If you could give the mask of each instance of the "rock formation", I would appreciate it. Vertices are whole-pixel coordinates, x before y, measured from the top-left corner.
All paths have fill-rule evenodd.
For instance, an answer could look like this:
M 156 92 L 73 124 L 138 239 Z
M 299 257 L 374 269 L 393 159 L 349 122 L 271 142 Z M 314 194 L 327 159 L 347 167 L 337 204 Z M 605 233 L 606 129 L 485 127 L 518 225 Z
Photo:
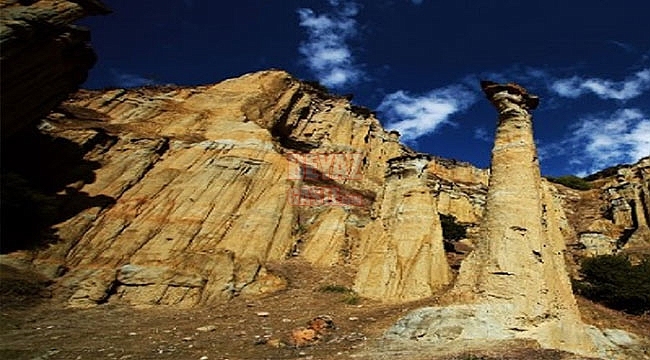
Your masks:
M 136 304 L 179 304 L 190 306 L 225 299 L 238 294 L 266 292 L 284 287 L 283 280 L 268 271 L 265 265 L 292 257 L 316 266 L 351 266 L 357 273 L 354 287 L 363 296 L 391 302 L 415 300 L 434 294 L 452 280 L 444 257 L 439 214 L 452 215 L 466 228 L 468 239 L 455 244 L 461 250 L 446 254 L 456 267 L 480 237 L 478 230 L 487 196 L 488 172 L 465 164 L 418 154 L 399 144 L 397 134 L 385 132 L 370 111 L 350 105 L 346 99 L 323 93 L 281 71 L 260 72 L 214 85 L 186 88 L 160 87 L 133 90 L 81 91 L 62 105 L 39 126 L 40 135 L 4 143 L 5 150 L 25 154 L 25 143 L 42 154 L 30 160 L 3 158 L 3 173 L 17 172 L 33 184 L 48 178 L 47 199 L 56 198 L 54 207 L 60 215 L 51 221 L 55 232 L 47 237 L 50 244 L 35 255 L 21 252 L 4 257 L 25 264 L 52 278 L 60 285 L 60 294 L 68 294 L 71 303 L 85 306 L 121 297 Z M 638 222 L 639 230 L 647 225 L 647 216 L 607 210 L 621 220 L 607 220 L 605 197 L 613 193 L 612 184 L 584 193 L 560 187 L 559 191 L 543 180 L 541 206 L 553 241 L 564 237 L 570 245 L 582 234 L 580 219 L 587 219 L 586 210 L 594 208 L 594 222 Z M 643 208 L 648 168 L 640 165 L 620 170 L 629 175 L 621 192 L 611 203 L 633 203 Z M 592 207 L 575 206 L 573 199 L 593 194 L 599 202 Z M 549 262 L 559 256 L 543 253 L 551 249 L 531 247 Z M 611 176 L 593 182 L 611 184 Z M 561 239 L 552 248 L 563 252 Z M 26 170 L 25 163 L 39 164 Z
M 443 249 L 443 229 L 438 215 L 450 215 L 467 230 L 467 239 L 445 243 L 454 270 L 467 255 L 454 291 L 456 305 L 417 312 L 394 328 L 387 337 L 395 339 L 412 336 L 430 344 L 456 338 L 471 339 L 532 338 L 547 346 L 589 353 L 593 342 L 582 342 L 584 332 L 599 337 L 605 345 L 609 337 L 580 323 L 562 260 L 565 244 L 576 245 L 586 225 L 600 222 L 613 238 L 647 226 L 647 185 L 647 161 L 593 178 L 593 191 L 575 191 L 540 179 L 528 112 L 537 102 L 520 87 L 498 85 L 492 93 L 502 113 L 492 173 L 467 164 L 417 153 L 400 144 L 398 133 L 384 131 L 372 112 L 279 71 L 264 71 L 206 86 L 79 91 L 50 114 L 32 131 L 2 144 L 5 152 L 22 156 L 3 158 L 3 174 L 16 173 L 26 189 L 39 188 L 38 202 L 54 214 L 44 224 L 35 224 L 29 207 L 25 223 L 7 238 L 3 221 L 3 244 L 23 242 L 26 225 L 43 231 L 40 246 L 0 256 L 1 264 L 35 272 L 52 282 L 54 296 L 77 308 L 120 300 L 136 305 L 196 306 L 277 291 L 288 285 L 277 265 L 292 261 L 354 273 L 354 280 L 344 285 L 354 288 L 360 296 L 388 302 L 400 302 L 426 298 L 443 290 L 453 280 Z M 443 329 L 453 317 L 459 321 L 445 332 L 429 330 L 434 318 Z M 492 228 L 479 227 L 487 205 L 486 221 Z M 517 216 L 503 216 L 502 209 Z
M 649 225 L 650 205 L 650 156 L 639 160 L 635 165 L 623 165 L 604 170 L 588 177 L 592 185 L 592 189 L 587 191 L 576 191 L 562 186 L 558 186 L 562 194 L 563 202 L 576 233 L 575 239 L 568 244 L 578 257 L 610 254 L 622 252 L 634 258 L 650 255 L 650 230 Z
M 89 47 L 90 31 L 71 24 L 85 16 L 105 14 L 110 12 L 99 0 L 67 1 L 43 0 L 35 1 L 1 0 L 0 5 L 0 46 L 2 50 L 0 62 L 2 137 L 14 134 L 17 130 L 33 123 L 46 115 L 52 108 L 65 99 L 85 81 L 89 69 L 94 65 L 96 58 L 94 51 Z
M 413 300 L 429 296 L 442 286 L 448 284 L 451 278 L 448 264 L 444 254 L 440 221 L 436 208 L 436 200 L 426 182 L 425 170 L 430 160 L 424 156 L 390 159 L 378 220 L 367 226 L 372 229 L 368 234 L 373 237 L 366 240 L 361 251 L 365 255 L 360 264 L 355 283 L 355 289 L 366 296 L 379 299 Z M 382 231 L 382 229 L 394 229 L 397 231 Z M 399 229 L 409 229 L 408 233 Z
M 617 357 L 620 352 L 596 329 L 582 324 L 564 263 L 564 242 L 556 216 L 549 216 L 549 191 L 543 186 L 533 136 L 531 111 L 538 105 L 538 99 L 516 84 L 501 85 L 489 82 L 481 82 L 483 90 L 500 114 L 492 157 L 487 199 L 475 250 L 463 261 L 456 283 L 449 296 L 454 305 L 438 308 L 425 308 L 406 316 L 386 334 L 389 339 L 418 339 L 420 343 L 442 346 L 451 342 L 483 345 L 497 341 L 520 339 L 533 339 L 543 347 L 563 350 L 590 356 Z
M 47 246 L 35 254 L 22 251 L 5 256 L 5 261 L 24 264 L 58 281 L 57 296 L 65 297 L 71 306 L 86 306 L 119 299 L 135 304 L 169 304 L 191 306 L 226 300 L 233 296 L 271 292 L 287 286 L 283 279 L 271 270 L 273 264 L 295 258 L 316 266 L 341 266 L 359 269 L 355 286 L 360 295 L 392 302 L 429 297 L 450 281 L 435 204 L 439 186 L 429 171 L 439 166 L 437 160 L 416 154 L 399 143 L 397 134 L 386 132 L 371 112 L 351 105 L 345 98 L 328 95 L 277 70 L 246 75 L 214 85 L 191 88 L 149 88 L 129 90 L 81 91 L 62 105 L 39 126 L 43 135 L 74 148 L 84 159 L 77 164 L 59 163 L 65 159 L 55 159 L 50 166 L 67 170 L 56 195 L 64 198 L 59 209 L 75 204 L 78 211 L 53 224 L 54 234 Z M 483 171 L 463 166 L 455 177 L 480 177 Z M 13 145 L 18 153 L 24 141 Z M 46 174 L 31 174 L 31 178 L 42 178 Z M 382 266 L 382 273 L 368 270 Z M 454 167 L 444 171 L 455 175 Z

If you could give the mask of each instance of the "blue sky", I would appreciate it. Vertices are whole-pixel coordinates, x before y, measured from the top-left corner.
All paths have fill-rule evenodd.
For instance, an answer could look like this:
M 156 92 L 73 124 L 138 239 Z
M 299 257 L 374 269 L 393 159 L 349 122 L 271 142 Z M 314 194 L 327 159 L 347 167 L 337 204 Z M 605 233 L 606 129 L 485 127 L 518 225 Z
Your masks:
M 169 83 L 189 85 L 213 83 L 254 71 L 272 68 L 285 69 L 300 79 L 320 81 L 335 93 L 355 95 L 353 103 L 378 110 L 378 116 L 386 128 L 399 130 L 405 143 L 419 151 L 473 163 L 480 167 L 488 167 L 497 114 L 479 90 L 478 79 L 518 82 L 542 98 L 540 106 L 534 113 L 535 131 L 544 175 L 588 174 L 608 166 L 635 161 L 650 154 L 650 33 L 647 29 L 650 3 L 643 1 L 520 1 L 348 0 L 247 0 L 237 1 L 203 0 L 162 0 L 156 1 L 104 0 L 115 12 L 109 16 L 89 18 L 81 22 L 92 29 L 92 43 L 100 58 L 85 84 L 85 88 L 124 87 Z

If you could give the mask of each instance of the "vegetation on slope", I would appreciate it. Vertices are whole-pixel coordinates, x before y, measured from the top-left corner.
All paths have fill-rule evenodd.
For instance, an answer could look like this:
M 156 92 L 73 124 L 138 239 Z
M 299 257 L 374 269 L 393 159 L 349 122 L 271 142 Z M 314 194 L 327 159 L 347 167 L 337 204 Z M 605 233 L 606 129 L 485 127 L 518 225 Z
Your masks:
M 578 190 L 587 190 L 591 189 L 591 184 L 583 178 L 578 177 L 574 175 L 565 175 L 567 176 L 553 177 L 546 177 L 551 182 L 563 185 L 570 188 Z
M 452 215 L 439 214 L 442 227 L 443 237 L 446 240 L 452 241 L 456 241 L 467 237 L 467 227 L 463 225 L 458 223 L 456 217 Z
M 621 255 L 604 255 L 582 259 L 581 272 L 584 280 L 574 281 L 574 291 L 590 299 L 601 303 L 612 308 L 634 314 L 639 314 L 650 311 L 650 258 L 646 258 L 637 265 L 632 265 L 628 257 Z

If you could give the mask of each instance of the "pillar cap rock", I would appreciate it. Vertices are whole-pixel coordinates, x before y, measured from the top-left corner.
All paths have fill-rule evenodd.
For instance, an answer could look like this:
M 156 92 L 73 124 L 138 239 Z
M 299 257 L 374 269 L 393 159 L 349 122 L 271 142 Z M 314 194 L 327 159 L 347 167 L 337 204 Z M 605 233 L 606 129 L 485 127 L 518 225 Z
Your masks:
M 539 104 L 539 97 L 530 93 L 523 87 L 515 83 L 511 83 L 501 84 L 486 80 L 481 80 L 480 84 L 483 91 L 490 102 L 496 105 L 494 102 L 498 100 L 494 96 L 499 93 L 506 92 L 511 95 L 520 96 L 522 100 L 517 101 L 518 105 L 522 106 L 527 110 L 535 110 Z

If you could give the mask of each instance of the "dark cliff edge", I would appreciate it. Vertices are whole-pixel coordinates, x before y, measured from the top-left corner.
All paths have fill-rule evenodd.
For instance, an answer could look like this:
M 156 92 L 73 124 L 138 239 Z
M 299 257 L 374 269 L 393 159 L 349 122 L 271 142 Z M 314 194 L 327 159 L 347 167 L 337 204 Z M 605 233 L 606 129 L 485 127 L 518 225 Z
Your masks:
M 0 46 L 2 50 L 0 61 L 0 71 L 2 138 L 7 138 L 46 115 L 52 108 L 65 99 L 85 81 L 89 70 L 97 62 L 96 54 L 90 46 L 90 30 L 72 24 L 85 16 L 109 14 L 110 10 L 99 1 L 92 0 L 78 1 L 55 1 L 49 0 L 31 1 L 5 0 L 0 2 Z

